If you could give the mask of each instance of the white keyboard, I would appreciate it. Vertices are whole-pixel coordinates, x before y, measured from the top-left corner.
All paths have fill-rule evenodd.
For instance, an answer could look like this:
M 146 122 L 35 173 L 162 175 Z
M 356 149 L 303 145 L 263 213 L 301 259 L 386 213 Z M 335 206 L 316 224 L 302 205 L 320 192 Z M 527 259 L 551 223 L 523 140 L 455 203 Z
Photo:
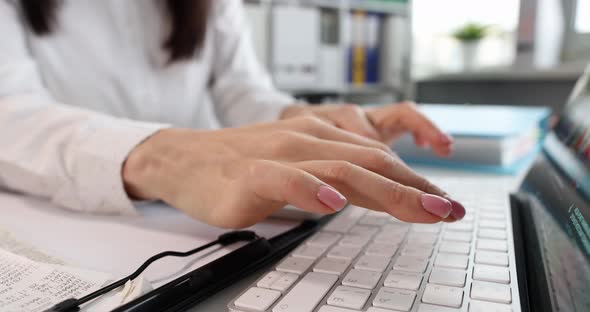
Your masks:
M 496 181 L 462 180 L 437 181 L 467 207 L 467 215 L 461 222 L 429 225 L 404 223 L 386 214 L 352 206 L 348 207 L 276 265 L 273 270 L 265 274 L 227 306 L 230 311 L 314 312 L 349 312 L 362 311 L 373 312 L 414 311 L 421 312 L 442 311 L 497 312 L 520 311 L 508 197 L 509 187 Z

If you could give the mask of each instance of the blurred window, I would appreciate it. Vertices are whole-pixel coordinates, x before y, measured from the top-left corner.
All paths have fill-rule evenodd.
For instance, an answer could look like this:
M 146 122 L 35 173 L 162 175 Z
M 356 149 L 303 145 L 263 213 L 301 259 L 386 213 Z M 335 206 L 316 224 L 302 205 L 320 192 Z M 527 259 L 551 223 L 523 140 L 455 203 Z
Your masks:
M 575 31 L 579 33 L 590 33 L 590 0 L 577 0 L 575 20 Z
M 461 70 L 462 65 L 458 62 L 460 51 L 458 42 L 452 38 L 452 33 L 468 23 L 475 23 L 492 26 L 494 31 L 500 35 L 491 36 L 485 40 L 484 46 L 478 56 L 478 63 L 482 66 L 494 66 L 508 64 L 514 59 L 516 30 L 518 25 L 520 0 L 423 0 L 412 0 L 413 57 L 414 69 L 419 72 L 457 70 Z

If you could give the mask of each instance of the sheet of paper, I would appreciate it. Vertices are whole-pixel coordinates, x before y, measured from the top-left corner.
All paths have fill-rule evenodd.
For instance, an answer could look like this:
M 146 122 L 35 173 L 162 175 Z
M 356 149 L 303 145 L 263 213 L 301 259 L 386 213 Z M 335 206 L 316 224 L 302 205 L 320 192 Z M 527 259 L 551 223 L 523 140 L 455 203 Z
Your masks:
M 100 273 L 86 270 L 72 269 L 62 266 L 36 262 L 24 257 L 0 249 L 0 306 L 2 311 L 11 312 L 42 311 L 66 299 L 87 294 L 102 287 L 111 277 L 107 274 Z
M 29 244 L 48 255 L 63 260 L 67 265 L 111 274 L 115 278 L 123 277 L 134 271 L 146 260 L 156 254 L 166 250 L 187 251 L 209 242 L 228 230 L 214 227 L 195 221 L 177 210 L 161 204 L 154 203 L 138 208 L 141 216 L 133 217 L 111 216 L 77 213 L 54 206 L 43 200 L 0 192 L 0 226 L 12 233 L 14 237 Z M 165 258 L 153 264 L 145 273 L 145 277 L 155 288 L 191 270 L 201 266 L 241 246 L 237 244 L 226 248 L 215 248 L 188 258 Z M 270 237 L 277 235 L 297 225 L 296 221 L 270 220 L 250 228 L 260 235 Z

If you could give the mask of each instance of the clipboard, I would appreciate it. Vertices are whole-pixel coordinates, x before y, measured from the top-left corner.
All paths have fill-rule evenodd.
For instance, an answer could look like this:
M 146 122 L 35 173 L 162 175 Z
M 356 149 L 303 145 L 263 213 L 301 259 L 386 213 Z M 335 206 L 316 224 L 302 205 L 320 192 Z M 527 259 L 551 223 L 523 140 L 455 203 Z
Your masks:
M 186 311 L 216 293 L 273 262 L 280 259 L 306 239 L 317 231 L 335 215 L 329 215 L 316 220 L 306 220 L 294 228 L 269 239 L 260 238 L 245 245 L 226 255 L 215 260 L 139 297 L 128 303 L 113 310 L 111 312 L 176 311 Z
M 148 258 L 165 250 L 189 250 L 213 240 L 227 231 L 200 223 L 169 207 L 155 203 L 137 208 L 141 211 L 141 217 L 106 216 L 76 213 L 59 208 L 44 200 L 20 194 L 0 192 L 0 202 L 3 207 L 10 207 L 0 211 L 0 228 L 4 228 L 20 240 L 40 249 L 48 255 L 63 260 L 67 265 L 110 274 L 114 276 L 124 276 L 132 272 Z M 165 285 L 173 286 L 172 282 L 198 272 L 202 268 L 213 268 L 208 265 L 239 249 L 239 245 L 215 248 L 211 251 L 188 258 L 164 259 L 153 264 L 146 273 L 147 279 L 157 289 Z M 281 255 L 279 246 L 283 246 L 282 240 L 291 236 L 295 229 L 301 230 L 301 223 L 293 221 L 272 219 L 247 229 L 270 238 L 271 249 L 269 253 Z M 304 239 L 314 231 L 300 238 Z M 211 293 L 217 290 L 207 290 Z M 136 311 L 146 311 L 144 308 Z M 243 276 L 249 275 L 246 271 Z

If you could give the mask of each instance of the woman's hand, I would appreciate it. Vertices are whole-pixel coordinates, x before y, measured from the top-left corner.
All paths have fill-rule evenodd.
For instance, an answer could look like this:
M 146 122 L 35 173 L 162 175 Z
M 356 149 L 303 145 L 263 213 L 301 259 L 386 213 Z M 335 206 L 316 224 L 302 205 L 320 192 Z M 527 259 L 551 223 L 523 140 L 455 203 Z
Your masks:
M 286 204 L 291 204 L 308 211 L 325 214 L 332 213 L 343 208 L 347 201 L 357 205 L 388 213 L 404 221 L 429 223 L 461 219 L 466 212 L 461 205 L 446 198 L 446 194 L 410 169 L 383 144 L 335 127 L 316 117 L 301 117 L 281 121 L 240 128 L 206 131 L 179 129 L 161 130 L 134 149 L 123 166 L 123 178 L 129 194 L 141 199 L 160 199 L 200 220 L 219 227 L 237 228 L 249 226 L 263 219 Z
M 411 102 L 402 102 L 402 103 L 364 109 L 357 105 L 349 104 L 326 104 L 317 106 L 301 105 L 292 106 L 285 109 L 281 117 L 288 118 L 299 116 L 315 116 L 325 120 L 338 127 L 385 143 L 390 144 L 404 133 L 411 133 L 417 145 L 425 148 L 430 146 L 438 156 L 449 156 L 452 150 L 452 138 L 440 130 L 426 117 L 416 109 L 416 105 Z

